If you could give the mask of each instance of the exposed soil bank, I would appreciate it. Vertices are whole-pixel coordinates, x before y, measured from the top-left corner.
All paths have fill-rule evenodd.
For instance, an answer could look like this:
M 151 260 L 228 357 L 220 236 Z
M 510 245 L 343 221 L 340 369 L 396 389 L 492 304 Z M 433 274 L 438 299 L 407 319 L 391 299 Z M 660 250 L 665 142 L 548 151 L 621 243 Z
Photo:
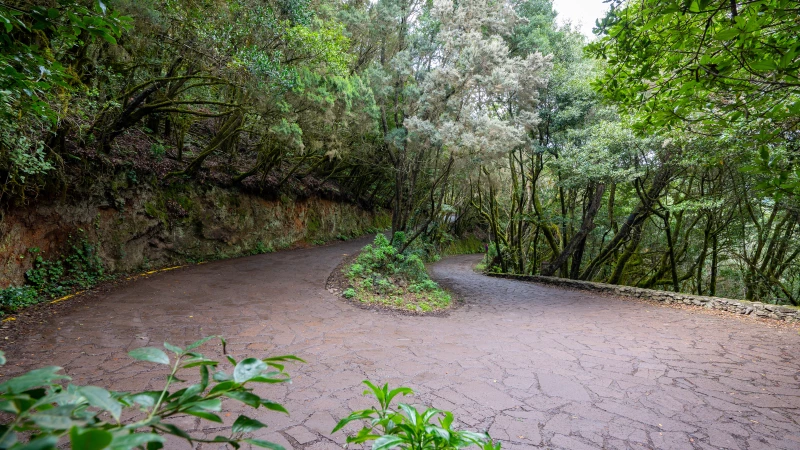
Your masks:
M 29 248 L 40 248 L 45 259 L 57 257 L 65 251 L 71 237 L 82 235 L 94 246 L 110 272 L 124 272 L 153 267 L 160 267 L 187 261 L 214 259 L 254 253 L 260 253 L 310 243 L 319 243 L 340 237 L 358 236 L 371 229 L 382 227 L 388 219 L 386 213 L 366 211 L 353 204 L 315 198 L 297 200 L 284 196 L 277 199 L 268 199 L 236 189 L 190 183 L 173 184 L 166 187 L 155 187 L 149 184 L 135 184 L 123 176 L 111 182 L 94 184 L 91 192 L 75 193 L 72 199 L 37 199 L 33 205 L 0 211 L 0 288 L 24 283 L 24 272 L 33 264 Z

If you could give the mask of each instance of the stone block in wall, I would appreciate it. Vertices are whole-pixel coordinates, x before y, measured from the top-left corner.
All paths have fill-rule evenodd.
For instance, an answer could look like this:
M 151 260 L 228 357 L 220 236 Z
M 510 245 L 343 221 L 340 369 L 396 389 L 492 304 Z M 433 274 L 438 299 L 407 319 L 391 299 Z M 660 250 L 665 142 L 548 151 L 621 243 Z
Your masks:
M 490 276 L 528 281 L 557 286 L 603 293 L 625 297 L 642 298 L 669 304 L 674 303 L 680 303 L 745 315 L 755 314 L 755 316 L 790 322 L 800 322 L 800 309 L 781 305 L 767 304 L 742 300 L 684 294 L 633 287 L 583 281 L 563 279 L 555 277 L 533 276 L 526 276 L 490 273 Z

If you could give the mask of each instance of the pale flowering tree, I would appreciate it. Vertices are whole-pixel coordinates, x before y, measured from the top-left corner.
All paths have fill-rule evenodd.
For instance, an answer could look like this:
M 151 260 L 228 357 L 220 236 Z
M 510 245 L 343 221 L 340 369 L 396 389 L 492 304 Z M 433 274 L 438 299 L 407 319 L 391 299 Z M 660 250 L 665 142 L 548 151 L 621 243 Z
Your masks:
M 417 228 L 408 243 L 426 231 L 442 210 L 447 185 L 455 169 L 468 170 L 470 163 L 503 159 L 512 150 L 531 144 L 532 132 L 538 124 L 536 109 L 539 89 L 545 85 L 550 59 L 535 52 L 524 57 L 512 57 L 505 38 L 520 19 L 505 3 L 482 0 L 471 0 L 457 3 L 450 0 L 436 0 L 430 12 L 430 19 L 438 25 L 438 31 L 431 36 L 429 54 L 418 55 L 409 65 L 416 68 L 418 99 L 403 122 L 405 134 L 391 142 L 409 164 L 396 170 L 410 172 L 409 184 L 396 186 L 400 193 L 406 192 L 405 201 L 396 203 L 400 208 L 394 212 L 406 219 L 396 224 L 398 229 Z M 419 176 L 427 177 L 420 183 Z M 415 192 L 419 186 L 426 189 Z

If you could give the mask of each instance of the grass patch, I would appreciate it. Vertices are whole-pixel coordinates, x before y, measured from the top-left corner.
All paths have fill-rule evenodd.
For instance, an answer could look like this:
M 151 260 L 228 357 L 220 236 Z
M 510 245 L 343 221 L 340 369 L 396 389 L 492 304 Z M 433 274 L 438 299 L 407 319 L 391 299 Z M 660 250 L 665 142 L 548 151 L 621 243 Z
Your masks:
M 392 244 L 383 234 L 378 234 L 373 243 L 365 246 L 354 262 L 343 269 L 350 286 L 342 292 L 344 297 L 365 304 L 412 312 L 425 313 L 448 309 L 452 302 L 451 296 L 435 282 L 431 280 L 420 257 L 413 254 L 404 254 L 399 252 L 405 238 L 403 233 L 396 233 Z

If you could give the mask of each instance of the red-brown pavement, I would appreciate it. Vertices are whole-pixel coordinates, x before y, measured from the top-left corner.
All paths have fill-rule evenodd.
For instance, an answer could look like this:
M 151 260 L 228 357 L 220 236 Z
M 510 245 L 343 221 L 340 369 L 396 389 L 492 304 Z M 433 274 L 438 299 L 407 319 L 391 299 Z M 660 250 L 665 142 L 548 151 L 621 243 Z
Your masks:
M 472 271 L 478 256 L 450 257 L 432 266 L 431 274 L 464 297 L 464 305 L 442 317 L 398 316 L 354 307 L 325 290 L 325 280 L 342 258 L 367 242 L 363 239 L 320 248 L 302 249 L 217 262 L 164 273 L 123 286 L 101 299 L 41 326 L 27 341 L 9 348 L 10 365 L 2 368 L 4 378 L 36 366 L 60 364 L 77 383 L 98 385 L 117 390 L 160 389 L 166 367 L 131 360 L 124 353 L 141 346 L 160 346 L 163 341 L 181 345 L 213 333 L 227 336 L 230 353 L 239 357 L 296 354 L 309 363 L 289 366 L 293 384 L 259 387 L 257 393 L 286 405 L 292 415 L 248 411 L 230 399 L 225 405 L 226 427 L 242 412 L 257 417 L 271 426 L 259 436 L 296 449 L 341 449 L 345 434 L 329 435 L 337 420 L 352 410 L 372 405 L 363 395 L 362 380 L 409 386 L 418 393 L 411 402 L 453 411 L 461 427 L 488 431 L 507 448 L 622 449 L 800 449 L 800 337 L 797 332 L 716 316 L 510 280 L 485 277 Z M 210 437 L 225 432 L 189 416 L 179 420 L 182 425 Z M 206 354 L 220 357 L 218 346 L 205 349 Z M 172 441 L 169 448 L 188 448 Z

